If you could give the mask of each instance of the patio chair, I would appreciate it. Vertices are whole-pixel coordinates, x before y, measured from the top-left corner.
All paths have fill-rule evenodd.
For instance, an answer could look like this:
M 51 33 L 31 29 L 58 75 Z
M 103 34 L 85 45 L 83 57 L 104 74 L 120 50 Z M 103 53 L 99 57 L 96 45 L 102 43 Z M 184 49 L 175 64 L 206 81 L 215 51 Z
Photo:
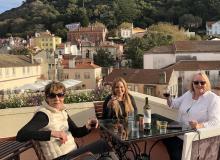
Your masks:
M 96 157 L 94 156 L 95 155 L 90 152 L 86 152 L 86 153 L 80 155 L 72 159 L 73 160 L 96 160 Z
M 219 160 L 220 158 L 220 128 L 212 128 L 208 129 L 204 128 L 202 129 L 200 129 L 195 132 L 186 133 L 184 136 L 184 140 L 182 156 L 182 160 Z
M 0 159 L 3 160 L 20 160 L 20 155 L 19 157 L 20 153 L 21 153 L 27 150 L 32 147 L 34 146 L 32 145 L 31 141 L 25 142 L 23 143 L 17 142 L 15 137 L 8 137 L 6 138 L 1 138 L 0 141 Z
M 16 141 L 16 137 L 9 137 L 5 138 L 0 138 L 0 159 L 3 160 L 20 160 L 20 154 L 25 151 L 31 148 L 33 148 L 35 152 L 38 159 L 41 160 L 46 160 L 46 159 L 40 147 L 40 145 L 38 141 L 31 140 L 26 142 L 20 142 Z M 87 153 L 80 155 L 79 156 L 72 159 L 73 160 L 94 160 L 95 156 L 92 153 L 88 152 Z M 86 139 L 90 139 L 92 135 L 88 136 L 84 138 L 77 138 L 75 139 L 78 146 L 78 147 L 81 146 L 85 145 L 85 144 L 88 140 Z M 98 133 L 93 133 L 96 134 Z
M 103 105 L 104 101 L 100 101 L 98 102 L 93 102 L 94 106 L 95 112 L 97 119 L 102 119 L 103 117 Z

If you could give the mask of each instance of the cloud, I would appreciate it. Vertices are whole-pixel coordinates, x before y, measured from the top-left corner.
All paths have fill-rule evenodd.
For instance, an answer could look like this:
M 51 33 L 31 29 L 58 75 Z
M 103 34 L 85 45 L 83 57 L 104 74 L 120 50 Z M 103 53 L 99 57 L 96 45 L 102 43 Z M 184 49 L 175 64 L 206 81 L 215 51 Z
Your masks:
M 24 0 L 0 0 L 0 5 L 1 5 L 0 9 L 0 13 L 5 12 L 3 11 L 9 10 L 13 8 L 19 7 L 22 3 Z

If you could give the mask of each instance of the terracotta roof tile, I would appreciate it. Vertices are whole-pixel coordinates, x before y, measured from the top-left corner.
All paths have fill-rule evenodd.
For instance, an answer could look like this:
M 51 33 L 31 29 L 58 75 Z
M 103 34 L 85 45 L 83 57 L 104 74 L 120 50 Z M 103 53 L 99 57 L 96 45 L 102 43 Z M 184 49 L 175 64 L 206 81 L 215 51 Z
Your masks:
M 156 53 L 160 54 L 164 53 L 165 54 L 170 53 L 168 54 L 173 53 L 174 53 L 174 50 L 173 45 L 167 45 L 165 46 L 166 45 L 162 46 L 155 47 L 146 52 L 145 54 L 151 53 L 158 54 Z
M 145 84 L 159 84 L 160 74 L 164 72 L 166 72 L 166 82 L 169 80 L 172 72 L 172 70 L 154 69 L 115 69 L 107 76 L 106 76 L 104 81 L 107 82 L 111 82 L 117 77 L 123 77 L 126 81 L 128 83 Z
M 205 52 L 220 52 L 220 41 L 176 41 L 173 45 L 169 45 L 163 46 L 155 47 L 144 53 L 147 54 L 168 54 L 166 53 L 173 54 L 178 54 L 184 52 L 202 53 Z
M 8 67 L 17 67 L 30 66 L 39 65 L 37 64 L 32 64 L 31 61 L 30 57 L 22 55 L 15 55 L 5 54 L 1 54 L 0 57 L 0 66 L 1 68 Z
M 78 69 L 89 69 L 102 68 L 100 66 L 93 64 L 84 63 L 82 64 L 77 64 L 75 68 Z
M 202 61 L 186 60 L 182 60 L 174 64 L 169 66 L 169 67 L 166 68 L 169 69 L 173 69 L 177 71 L 188 71 L 205 70 L 220 70 L 220 61 Z
M 220 41 L 178 41 L 174 43 L 176 51 L 177 52 L 220 52 Z

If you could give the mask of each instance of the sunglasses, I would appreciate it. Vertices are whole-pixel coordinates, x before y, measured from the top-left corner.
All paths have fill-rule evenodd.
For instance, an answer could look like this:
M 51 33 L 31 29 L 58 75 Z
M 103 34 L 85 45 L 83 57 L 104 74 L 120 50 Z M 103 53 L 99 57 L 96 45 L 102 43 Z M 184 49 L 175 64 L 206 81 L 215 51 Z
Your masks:
M 201 85 L 205 85 L 207 83 L 204 81 L 193 81 L 193 84 L 196 85 L 200 84 Z
M 52 99 L 57 97 L 62 98 L 64 97 L 65 93 L 56 93 L 58 94 L 52 93 L 50 93 L 46 96 Z

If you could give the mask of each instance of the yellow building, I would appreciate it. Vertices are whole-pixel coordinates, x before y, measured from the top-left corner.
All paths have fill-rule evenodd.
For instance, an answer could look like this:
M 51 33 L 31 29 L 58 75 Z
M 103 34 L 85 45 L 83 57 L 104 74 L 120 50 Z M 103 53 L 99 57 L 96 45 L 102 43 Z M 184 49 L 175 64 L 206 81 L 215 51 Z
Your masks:
M 74 67 L 76 68 L 67 68 L 63 69 L 64 75 L 64 79 L 73 79 L 82 81 L 82 88 L 85 89 L 94 89 L 99 85 L 100 81 L 101 77 L 102 79 L 101 67 L 97 65 L 93 64 L 83 63 L 85 64 L 78 64 Z
M 39 79 L 41 75 L 41 67 L 39 64 L 32 62 L 34 61 L 30 59 L 32 58 L 22 55 L 17 55 L 1 54 L 0 59 L 0 90 L 12 90 L 22 86 L 22 85 L 30 83 L 33 83 Z
M 30 47 L 39 47 L 37 48 L 50 51 L 54 51 L 56 50 L 56 46 L 60 44 L 61 44 L 61 37 L 56 36 L 53 34 L 51 34 L 48 30 L 45 32 L 35 33 L 35 37 L 34 37 L 30 39 Z

